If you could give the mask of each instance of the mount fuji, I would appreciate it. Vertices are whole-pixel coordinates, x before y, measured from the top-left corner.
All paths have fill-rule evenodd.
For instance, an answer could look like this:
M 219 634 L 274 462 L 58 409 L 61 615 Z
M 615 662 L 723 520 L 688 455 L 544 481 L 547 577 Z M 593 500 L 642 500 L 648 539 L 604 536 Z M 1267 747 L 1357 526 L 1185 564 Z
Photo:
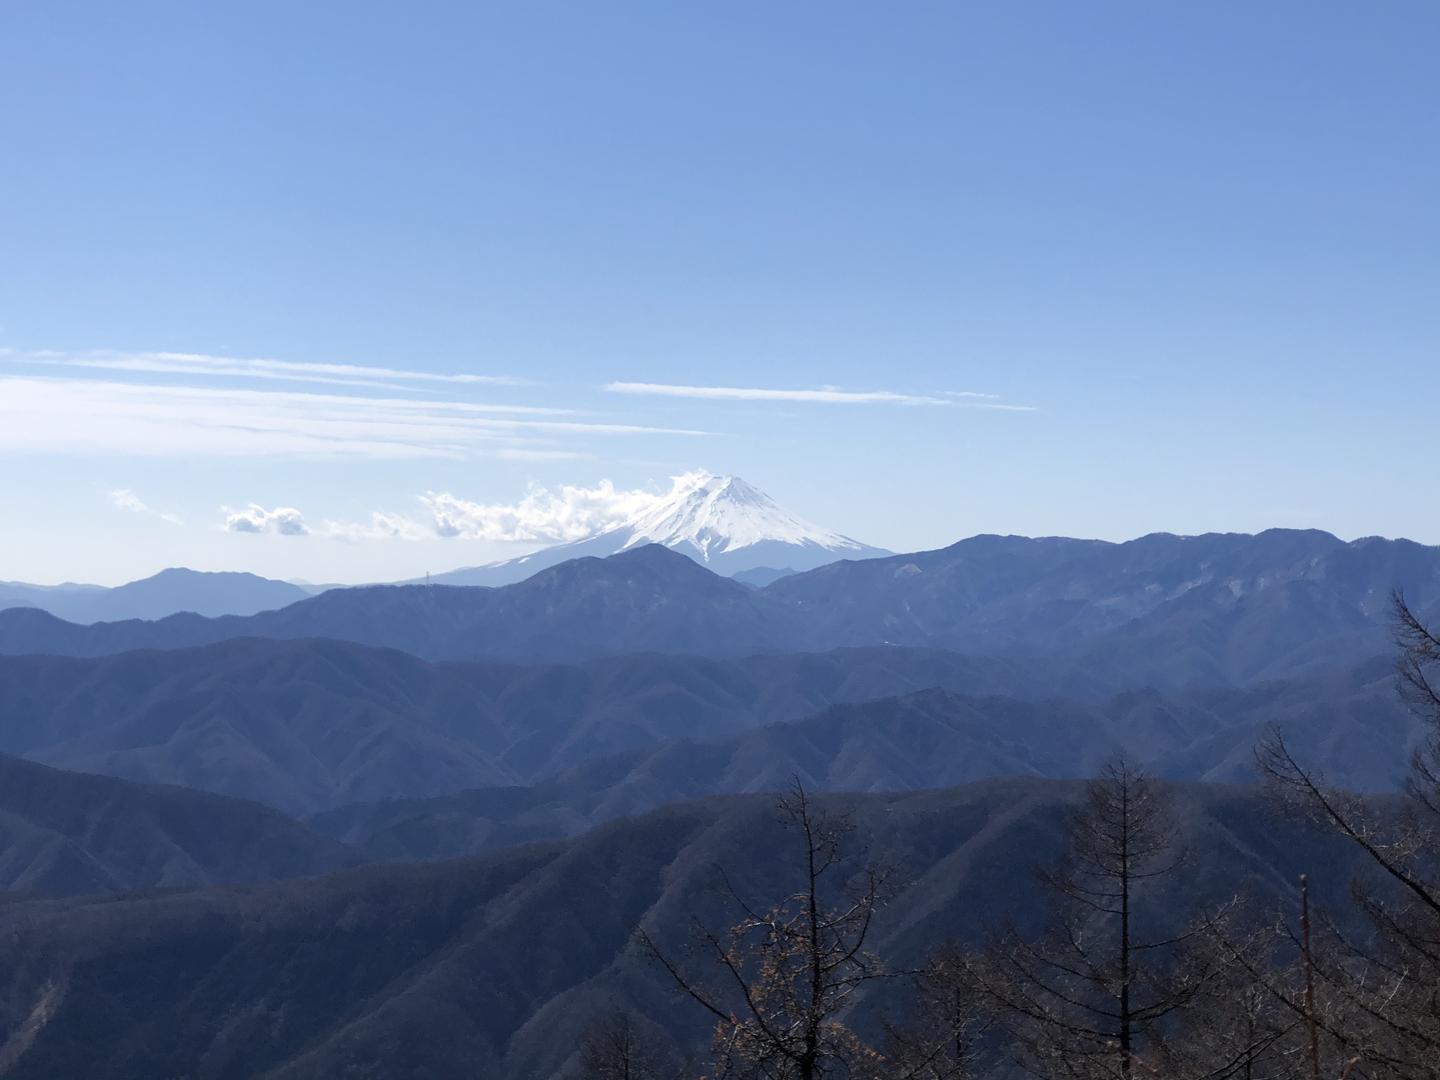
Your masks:
M 812 569 L 842 559 L 864 559 L 891 555 L 888 550 L 872 547 L 804 520 L 780 507 L 774 500 L 739 477 L 697 473 L 678 479 L 672 491 L 626 520 L 590 537 L 553 546 L 521 557 L 435 575 L 430 580 L 436 584 L 497 586 L 518 582 L 543 569 L 584 556 L 604 557 L 649 544 L 658 544 L 684 554 L 714 572 L 761 585 L 789 573 Z

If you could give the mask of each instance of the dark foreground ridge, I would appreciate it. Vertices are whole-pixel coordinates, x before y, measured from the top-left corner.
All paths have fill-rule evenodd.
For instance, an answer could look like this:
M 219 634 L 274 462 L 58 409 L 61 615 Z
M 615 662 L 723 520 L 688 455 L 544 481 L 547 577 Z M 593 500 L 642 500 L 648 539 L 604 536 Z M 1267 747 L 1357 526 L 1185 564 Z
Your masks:
M 660 972 L 632 947 L 631 932 L 638 925 L 672 948 L 682 947 L 691 915 L 721 923 L 734 916 L 716 887 L 719 867 L 743 894 L 765 898 L 794 890 L 794 835 L 779 829 L 773 795 L 689 802 L 601 827 L 571 842 L 517 848 L 474 860 L 368 867 L 324 878 L 255 887 L 93 901 L 12 902 L 0 907 L 0 1054 L 9 1078 L 104 1077 L 114 1080 L 190 1077 L 455 1076 L 549 1078 L 568 1066 L 585 1026 L 620 1005 L 638 1010 L 682 1042 L 703 1044 L 708 1025 L 676 997 Z M 875 928 L 874 947 L 898 964 L 911 963 L 949 937 L 972 941 L 1002 919 L 1033 929 L 1045 908 L 1032 869 L 1062 852 L 1065 817 L 1082 790 L 1078 783 L 994 780 L 947 791 L 890 796 L 836 796 L 821 804 L 853 813 L 861 845 L 885 852 L 903 870 L 901 891 Z M 1188 865 L 1146 904 L 1223 899 L 1243 889 L 1288 904 L 1297 872 L 1324 867 L 1316 902 L 1343 908 L 1353 851 L 1337 839 L 1274 819 L 1255 792 L 1221 786 L 1183 786 L 1174 795 Z

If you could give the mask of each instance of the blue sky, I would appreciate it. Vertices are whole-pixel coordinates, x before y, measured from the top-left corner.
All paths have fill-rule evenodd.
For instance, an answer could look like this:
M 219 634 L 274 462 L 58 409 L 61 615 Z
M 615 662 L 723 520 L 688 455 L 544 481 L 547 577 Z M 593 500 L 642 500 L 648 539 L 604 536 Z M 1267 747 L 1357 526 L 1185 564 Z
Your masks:
M 1440 542 L 1440 500 L 1431 496 L 1440 372 L 1440 7 L 1430 3 L 461 4 L 251 3 L 11 4 L 0 19 L 0 579 L 122 581 L 174 563 L 334 581 L 397 577 L 510 555 L 693 467 L 741 474 L 797 513 L 876 545 L 913 550 L 981 532 L 1102 536 L 1306 526 Z M 745 390 L 723 397 L 615 391 L 615 383 Z M 459 536 L 436 535 L 436 507 L 462 507 Z

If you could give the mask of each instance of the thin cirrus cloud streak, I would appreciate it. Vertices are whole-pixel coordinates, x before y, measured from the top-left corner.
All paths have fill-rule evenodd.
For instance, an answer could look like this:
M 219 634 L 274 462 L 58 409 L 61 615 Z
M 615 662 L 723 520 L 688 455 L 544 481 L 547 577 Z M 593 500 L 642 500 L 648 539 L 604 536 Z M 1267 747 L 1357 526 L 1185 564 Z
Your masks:
M 464 373 L 442 373 L 351 364 L 288 361 L 265 358 L 240 358 L 203 354 L 157 351 L 126 352 L 111 350 L 72 352 L 45 350 L 25 352 L 3 348 L 0 358 L 23 364 L 126 372 L 318 383 L 373 388 L 398 388 L 410 383 L 473 386 L 526 386 L 527 380 L 507 375 L 484 375 Z
M 637 382 L 611 382 L 602 387 L 605 391 L 618 394 L 713 400 L 866 405 L 947 406 L 1014 411 L 1036 411 L 1034 406 L 1004 404 L 995 400 L 996 395 L 973 392 L 940 392 L 936 394 L 915 394 L 890 391 L 853 391 L 830 387 L 794 389 L 684 385 Z
M 0 376 L 0 451 L 214 456 L 285 455 L 330 458 L 397 459 L 576 453 L 574 439 L 641 435 L 698 436 L 706 432 L 688 429 L 579 420 L 568 410 L 518 405 L 309 392 L 122 383 L 91 378 Z

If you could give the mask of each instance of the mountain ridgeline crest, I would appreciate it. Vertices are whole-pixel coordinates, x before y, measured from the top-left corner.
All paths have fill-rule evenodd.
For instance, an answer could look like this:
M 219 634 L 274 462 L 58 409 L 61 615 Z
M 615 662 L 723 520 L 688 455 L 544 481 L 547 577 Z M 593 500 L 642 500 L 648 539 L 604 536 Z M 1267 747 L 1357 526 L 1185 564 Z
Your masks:
M 35 608 L 70 622 L 84 624 L 140 619 L 153 621 L 182 611 L 209 617 L 225 615 L 248 615 L 283 607 L 312 595 L 313 589 L 244 572 L 206 572 L 174 567 L 114 588 L 88 585 L 37 586 L 13 582 L 0 582 L 0 609 L 11 607 Z
M 93 656 L 147 648 L 176 648 L 247 636 L 291 639 L 324 637 L 401 650 L 431 660 L 489 659 L 522 662 L 573 662 L 626 653 L 653 652 L 719 657 L 885 645 L 916 646 L 992 656 L 1064 658 L 1126 685 L 1177 687 L 1236 685 L 1297 676 L 1362 659 L 1387 648 L 1390 591 L 1402 587 L 1420 612 L 1440 603 L 1440 550 L 1403 540 L 1365 539 L 1346 543 L 1319 531 L 1273 530 L 1259 534 L 1153 535 L 1124 543 L 1069 539 L 978 536 L 935 551 L 832 563 L 758 588 L 716 575 L 688 557 L 654 544 L 605 558 L 581 558 L 539 571 L 520 583 L 494 588 L 411 585 L 334 589 L 275 611 L 210 619 L 182 614 L 159 620 L 75 626 L 32 610 L 0 611 L 0 652 Z

